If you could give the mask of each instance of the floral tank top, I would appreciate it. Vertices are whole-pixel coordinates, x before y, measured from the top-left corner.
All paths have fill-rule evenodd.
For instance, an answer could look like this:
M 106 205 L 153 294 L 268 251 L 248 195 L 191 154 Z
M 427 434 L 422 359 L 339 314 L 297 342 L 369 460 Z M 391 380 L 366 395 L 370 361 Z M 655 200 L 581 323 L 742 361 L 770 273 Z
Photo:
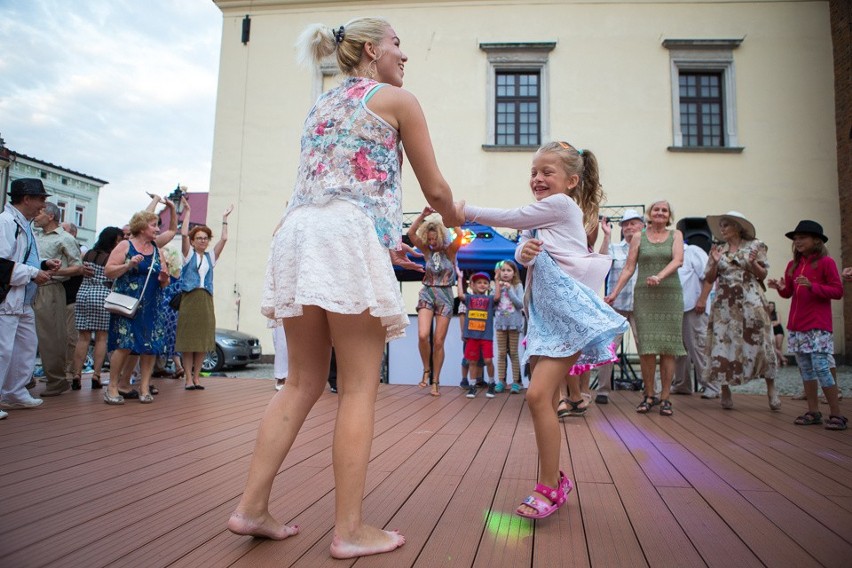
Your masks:
M 321 95 L 308 115 L 301 140 L 300 164 L 289 209 L 308 204 L 321 205 L 336 199 L 346 200 L 358 206 L 374 223 L 377 235 L 383 246 L 392 249 L 400 249 L 402 232 L 401 177 L 402 153 L 398 131 L 366 107 L 367 100 L 382 84 L 367 78 L 353 77 L 345 80 L 340 86 Z

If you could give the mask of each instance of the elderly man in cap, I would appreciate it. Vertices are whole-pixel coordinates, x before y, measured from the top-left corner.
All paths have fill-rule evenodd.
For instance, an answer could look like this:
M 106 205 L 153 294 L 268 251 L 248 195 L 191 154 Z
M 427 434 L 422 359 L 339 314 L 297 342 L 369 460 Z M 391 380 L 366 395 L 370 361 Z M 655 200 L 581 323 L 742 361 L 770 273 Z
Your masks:
M 53 273 L 50 280 L 39 287 L 33 304 L 36 317 L 36 327 L 39 343 L 39 350 L 47 384 L 41 396 L 57 396 L 72 387 L 65 374 L 68 369 L 68 310 L 64 282 L 70 278 L 84 273 L 79 245 L 76 240 L 60 226 L 60 211 L 57 205 L 47 201 L 42 211 L 36 217 L 32 223 L 41 231 L 35 231 L 40 252 L 44 258 L 60 259 L 61 267 Z M 70 320 L 73 324 L 73 311 Z
M 608 255 L 612 258 L 612 267 L 607 278 L 607 290 L 614 288 L 626 263 L 629 250 L 630 243 L 634 236 L 640 236 L 645 224 L 643 216 L 633 209 L 626 209 L 619 222 L 621 230 L 622 241 L 618 243 L 610 243 L 612 229 L 608 218 L 603 218 L 600 223 L 604 236 L 599 252 Z M 635 323 L 633 315 L 633 291 L 637 276 L 635 272 L 613 303 L 613 309 L 628 320 L 635 341 L 637 337 Z M 613 367 L 612 362 L 598 368 L 598 386 L 595 400 L 596 404 L 607 404 L 610 390 Z M 620 341 L 622 337 L 617 337 L 616 342 Z
M 26 388 L 34 370 L 37 347 L 34 312 L 32 306 L 38 286 L 49 281 L 52 273 L 59 267 L 59 260 L 40 261 L 38 246 L 30 223 L 44 208 L 47 195 L 40 179 L 23 178 L 12 182 L 9 202 L 0 216 L 0 257 L 15 263 L 11 271 L 8 289 L 0 304 L 0 409 L 34 408 L 42 404 L 42 399 L 32 397 Z

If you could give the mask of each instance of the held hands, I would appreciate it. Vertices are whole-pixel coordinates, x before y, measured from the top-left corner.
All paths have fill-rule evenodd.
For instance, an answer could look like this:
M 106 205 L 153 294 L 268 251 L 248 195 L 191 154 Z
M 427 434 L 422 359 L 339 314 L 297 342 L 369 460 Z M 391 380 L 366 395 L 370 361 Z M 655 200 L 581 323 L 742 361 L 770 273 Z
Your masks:
M 783 277 L 779 279 L 769 279 L 767 282 L 767 286 L 772 289 L 779 290 L 785 287 L 785 280 Z
M 167 287 L 170 282 L 170 277 L 165 266 L 165 264 L 161 269 L 158 274 L 158 281 L 161 287 Z
M 538 239 L 530 239 L 525 242 L 520 255 L 521 261 L 524 265 L 528 265 L 531 262 L 541 253 L 542 249 L 543 241 Z
M 457 201 L 453 203 L 452 215 L 448 217 L 443 217 L 443 223 L 448 227 L 461 227 L 465 221 L 464 209 L 465 201 Z
M 49 259 L 43 262 L 46 268 L 47 272 L 52 273 L 60 269 L 61 267 L 61 259 Z

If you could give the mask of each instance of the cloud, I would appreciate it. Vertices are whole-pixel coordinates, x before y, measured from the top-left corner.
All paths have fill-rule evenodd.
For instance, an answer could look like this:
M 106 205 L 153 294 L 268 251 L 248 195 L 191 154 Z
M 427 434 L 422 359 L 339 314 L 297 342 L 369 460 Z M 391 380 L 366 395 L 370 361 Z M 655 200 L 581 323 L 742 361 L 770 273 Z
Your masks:
M 0 97 L 0 132 L 12 150 L 111 182 L 100 193 L 97 227 L 123 224 L 132 213 L 148 203 L 144 191 L 168 193 L 180 182 L 195 191 L 206 190 L 209 183 L 222 15 L 210 0 L 145 0 L 91 0 L 83 3 L 60 0 L 33 0 L 26 2 L 0 1 L 0 72 L 4 84 Z

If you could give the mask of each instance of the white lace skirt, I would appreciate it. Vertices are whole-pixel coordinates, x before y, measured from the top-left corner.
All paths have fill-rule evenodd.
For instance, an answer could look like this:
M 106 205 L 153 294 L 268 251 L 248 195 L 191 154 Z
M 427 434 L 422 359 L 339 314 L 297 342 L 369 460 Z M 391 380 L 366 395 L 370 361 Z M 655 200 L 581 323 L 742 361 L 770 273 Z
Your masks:
M 281 227 L 272 241 L 261 305 L 262 315 L 278 321 L 284 318 L 300 316 L 304 305 L 314 305 L 331 312 L 342 314 L 359 314 L 369 309 L 370 315 L 379 318 L 386 329 L 386 341 L 403 336 L 409 323 L 404 304 L 387 249 L 380 244 L 372 220 L 355 205 L 346 201 L 335 200 L 323 205 L 305 205 L 289 211 Z

